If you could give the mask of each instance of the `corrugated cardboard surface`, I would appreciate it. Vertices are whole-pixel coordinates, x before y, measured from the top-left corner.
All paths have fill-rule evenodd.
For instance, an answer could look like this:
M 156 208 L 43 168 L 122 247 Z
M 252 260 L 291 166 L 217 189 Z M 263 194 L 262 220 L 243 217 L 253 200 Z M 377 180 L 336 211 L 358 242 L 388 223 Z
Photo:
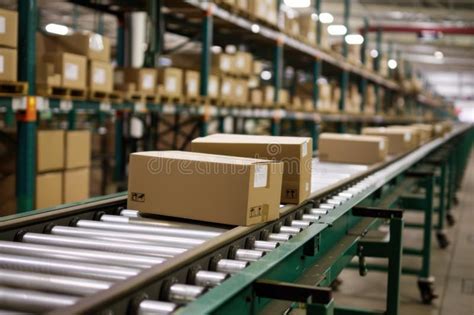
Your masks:
M 83 167 L 89 167 L 91 159 L 91 134 L 89 130 L 78 130 L 76 131 L 69 131 L 66 133 L 65 156 L 65 168 L 68 169 Z
M 189 97 L 196 97 L 200 95 L 200 76 L 199 72 L 191 70 L 187 70 L 185 71 L 184 82 L 184 94 Z
M 370 136 L 362 135 L 336 134 L 330 133 L 322 133 L 319 138 L 319 160 L 327 162 L 362 164 L 372 164 L 383 161 L 386 157 L 388 150 L 387 142 L 385 137 Z
M 158 83 L 163 85 L 163 91 L 165 95 L 170 96 L 181 96 L 183 91 L 183 87 L 182 83 L 183 77 L 183 72 L 180 68 L 167 67 L 169 68 L 159 69 L 158 72 Z
M 80 168 L 78 169 L 72 169 L 64 171 L 63 188 L 63 203 L 67 203 L 81 201 L 89 198 L 89 189 L 90 185 L 89 181 L 90 177 L 90 168 Z
M 393 155 L 398 154 L 404 153 L 410 150 L 413 146 L 413 138 L 411 130 L 390 129 L 384 128 L 372 128 L 368 127 L 362 129 L 362 134 L 367 135 L 379 136 L 383 136 L 387 138 L 388 142 L 388 153 Z
M 300 203 L 308 198 L 311 190 L 310 186 L 311 180 L 312 139 L 303 137 L 281 137 L 240 135 L 224 134 L 215 134 L 205 137 L 196 139 L 192 141 L 192 151 L 198 152 L 255 158 L 277 161 L 282 161 L 284 164 L 284 171 L 281 198 L 281 203 Z
M 0 81 L 17 81 L 17 49 L 4 48 L 0 48 Z
M 283 167 L 282 163 L 262 160 L 223 156 L 181 151 L 152 151 L 131 154 L 129 167 L 128 198 L 128 207 L 143 212 L 232 225 L 249 225 L 273 220 L 279 217 L 279 200 Z
M 0 9 L 0 46 L 4 46 L 13 48 L 17 48 L 18 28 L 18 14 L 16 11 L 12 11 L 3 9 Z
M 153 94 L 156 92 L 157 82 L 157 73 L 156 69 L 148 68 L 116 68 L 114 76 L 114 83 L 118 89 L 128 91 L 130 84 L 134 84 L 136 90 L 149 94 Z
M 88 61 L 88 88 L 94 91 L 111 92 L 113 91 L 113 68 L 111 62 L 93 61 Z
M 42 172 L 55 170 L 59 170 L 64 168 L 64 160 L 65 156 L 64 149 L 65 145 L 64 130 L 39 130 L 37 133 L 37 172 Z
M 62 204 L 62 198 L 63 176 L 62 172 L 53 172 L 37 175 L 36 180 L 36 199 L 35 208 L 38 209 L 46 208 L 56 206 Z
M 79 55 L 68 53 L 46 53 L 40 58 L 39 62 L 45 62 L 50 63 L 54 65 L 54 72 L 61 75 L 62 83 L 62 87 L 83 89 L 86 87 L 86 79 L 87 61 L 86 57 Z
M 421 145 L 423 142 L 421 131 L 417 128 L 412 127 L 414 126 L 394 125 L 386 127 L 391 130 L 400 130 L 407 131 L 405 130 L 411 131 L 413 139 L 412 144 L 412 149 L 417 147 Z
M 64 51 L 85 56 L 89 59 L 92 60 L 107 62 L 110 62 L 110 41 L 107 37 L 94 33 L 87 32 L 83 33 L 75 33 L 70 35 L 62 36 L 55 36 L 55 40 L 60 49 Z

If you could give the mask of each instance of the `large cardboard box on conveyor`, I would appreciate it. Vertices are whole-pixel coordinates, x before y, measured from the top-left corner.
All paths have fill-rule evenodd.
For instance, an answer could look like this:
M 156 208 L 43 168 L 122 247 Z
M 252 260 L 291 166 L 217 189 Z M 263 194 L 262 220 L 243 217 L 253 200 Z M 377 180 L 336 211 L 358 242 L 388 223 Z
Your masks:
M 424 143 L 423 138 L 423 136 L 421 130 L 412 126 L 402 125 L 394 125 L 386 127 L 391 130 L 396 130 L 411 131 L 413 139 L 412 140 L 412 144 L 413 148 L 414 148 L 418 147 Z
M 387 155 L 388 148 L 386 137 L 361 135 L 324 133 L 319 136 L 319 160 L 325 162 L 347 163 L 356 164 L 364 164 L 368 165 L 384 161 Z
M 283 168 L 283 163 L 265 160 L 215 155 L 181 151 L 151 151 L 134 153 L 130 155 L 128 190 L 128 207 L 142 212 L 233 225 L 250 225 L 273 220 L 279 218 L 280 193 Z
M 367 127 L 362 129 L 362 134 L 364 135 L 383 136 L 387 138 L 388 142 L 388 153 L 394 155 L 405 153 L 413 148 L 413 141 L 412 130 L 392 129 L 381 127 Z
M 222 134 L 215 134 L 206 137 L 198 138 L 192 141 L 192 151 L 198 152 L 255 158 L 260 158 L 268 160 L 282 161 L 284 164 L 284 171 L 281 198 L 281 203 L 300 203 L 309 197 L 311 190 L 311 171 L 312 149 L 312 139 L 304 137 L 283 137 L 261 136 Z

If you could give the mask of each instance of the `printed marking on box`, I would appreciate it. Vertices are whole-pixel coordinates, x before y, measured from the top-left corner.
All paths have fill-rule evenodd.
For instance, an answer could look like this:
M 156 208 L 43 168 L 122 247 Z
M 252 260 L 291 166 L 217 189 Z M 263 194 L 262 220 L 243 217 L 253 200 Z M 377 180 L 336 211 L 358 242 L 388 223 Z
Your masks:
M 64 77 L 68 80 L 77 80 L 79 76 L 79 68 L 77 64 L 71 63 L 65 63 L 64 73 Z

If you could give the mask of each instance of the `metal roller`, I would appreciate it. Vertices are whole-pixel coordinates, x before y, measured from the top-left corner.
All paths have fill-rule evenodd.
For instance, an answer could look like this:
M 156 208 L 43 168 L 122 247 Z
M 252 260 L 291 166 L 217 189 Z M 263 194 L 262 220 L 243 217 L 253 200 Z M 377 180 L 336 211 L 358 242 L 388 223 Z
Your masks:
M 226 231 L 225 229 L 207 226 L 208 225 L 202 225 L 180 222 L 171 221 L 167 220 L 160 220 L 151 218 L 137 217 L 130 217 L 105 214 L 101 216 L 99 220 L 103 222 L 115 223 L 130 224 L 149 226 L 153 226 L 170 227 L 174 228 L 194 230 L 207 231 L 212 231 L 222 233 Z
M 140 217 L 140 212 L 136 210 L 126 209 L 122 209 L 120 212 L 120 214 L 121 216 L 137 218 L 138 217 Z
M 292 219 L 291 224 L 292 227 L 303 228 L 309 227 L 312 223 L 312 222 L 300 220 L 293 220 Z
M 168 294 L 168 300 L 172 302 L 179 303 L 187 303 L 195 300 L 196 299 L 207 290 L 205 287 L 193 285 L 182 284 L 174 284 L 170 286 Z
M 334 199 L 330 199 L 326 201 L 328 204 L 332 204 L 337 206 L 338 205 L 342 204 L 342 201 L 340 200 Z
M 163 262 L 166 260 L 163 258 L 115 253 L 93 250 L 75 249 L 45 245 L 31 244 L 15 242 L 0 241 L 0 253 L 7 254 L 60 259 L 72 261 L 92 263 L 103 264 L 144 269 Z
M 243 261 L 228 259 L 221 259 L 217 262 L 216 267 L 216 271 L 224 273 L 230 273 L 232 274 L 240 271 L 247 267 L 250 263 L 247 261 Z
M 272 241 L 268 241 L 256 240 L 253 245 L 253 246 L 255 250 L 264 251 L 271 251 L 279 246 L 281 244 L 278 242 Z
M 227 273 L 218 272 L 212 271 L 201 270 L 197 272 L 196 273 L 194 277 L 194 285 L 206 287 L 213 287 L 218 285 L 231 276 Z
M 329 211 L 326 209 L 314 208 L 309 211 L 310 214 L 319 215 L 327 215 Z
M 181 237 L 195 238 L 202 239 L 209 239 L 217 236 L 222 234 L 217 232 L 211 231 L 195 230 L 178 228 L 158 226 L 149 226 L 135 225 L 119 223 L 111 223 L 88 220 L 80 220 L 76 222 L 76 227 L 99 229 L 126 232 L 141 233 L 157 235 L 161 235 Z
M 279 231 L 280 233 L 284 233 L 292 235 L 295 235 L 301 232 L 302 230 L 303 229 L 299 227 L 287 226 L 281 226 L 280 230 Z
M 115 252 L 137 254 L 167 258 L 175 256 L 186 251 L 186 249 L 160 246 L 145 244 L 129 244 L 131 243 L 122 244 L 119 242 L 106 241 L 93 239 L 87 239 L 72 237 L 31 233 L 27 233 L 22 238 L 23 242 L 47 245 L 70 247 Z
M 255 250 L 241 249 L 237 249 L 235 253 L 235 257 L 233 257 L 237 260 L 248 261 L 253 262 L 251 261 L 256 261 L 258 260 L 265 255 L 265 251 Z
M 267 240 L 269 241 L 284 242 L 289 240 L 293 237 L 292 236 L 291 234 L 283 233 L 270 233 L 268 236 Z
M 90 279 L 113 281 L 123 280 L 129 277 L 137 275 L 142 270 L 131 268 L 99 265 L 95 264 L 74 262 L 52 259 L 35 258 L 2 254 L 0 257 L 0 268 L 51 274 L 82 277 Z
M 112 282 L 109 282 L 96 280 L 45 274 L 29 272 L 0 269 L 0 286 L 5 286 L 31 290 L 35 290 L 66 294 L 69 295 L 84 296 L 93 294 L 99 291 L 111 288 Z
M 319 215 L 309 214 L 303 214 L 302 219 L 304 221 L 308 221 L 313 222 L 318 221 L 321 217 Z
M 345 191 L 344 192 L 340 192 L 338 195 L 343 197 L 352 198 L 353 196 L 353 194 L 349 192 Z
M 178 309 L 179 305 L 174 303 L 168 302 L 148 300 L 145 300 L 140 303 L 138 310 L 138 315 L 167 315 L 171 314 Z
M 331 210 L 335 208 L 335 205 L 326 203 L 322 203 L 324 204 L 320 204 L 319 207 L 319 208 L 324 209 L 326 209 Z
M 78 301 L 78 297 L 48 293 L 27 290 L 23 290 L 3 287 L 0 287 L 0 305 L 5 308 L 16 311 L 20 311 L 38 313 L 43 313 L 51 310 L 69 306 L 74 304 Z
M 336 195 L 334 196 L 332 196 L 331 199 L 336 200 L 343 202 L 344 202 L 350 198 L 342 196 Z
M 163 236 L 147 234 L 130 233 L 84 228 L 60 226 L 54 226 L 49 233 L 55 235 L 90 238 L 95 239 L 107 240 L 116 242 L 116 241 L 128 243 L 146 243 L 163 246 L 182 248 L 193 248 L 200 245 L 206 241 L 202 239 L 185 238 L 181 237 Z

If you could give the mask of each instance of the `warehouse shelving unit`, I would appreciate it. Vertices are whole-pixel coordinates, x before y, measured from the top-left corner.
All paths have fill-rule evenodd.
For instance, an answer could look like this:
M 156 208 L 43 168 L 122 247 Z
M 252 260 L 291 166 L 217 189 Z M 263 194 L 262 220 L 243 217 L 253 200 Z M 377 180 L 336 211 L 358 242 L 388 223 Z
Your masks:
M 207 84 L 211 61 L 211 45 L 216 44 L 220 45 L 246 43 L 252 51 L 252 45 L 258 45 L 254 52 L 257 57 L 272 60 L 273 80 L 275 90 L 274 101 L 278 103 L 278 88 L 282 86 L 284 64 L 303 70 L 311 64 L 314 108 L 318 102 L 318 78 L 322 75 L 340 78 L 342 92 L 346 90 L 350 80 L 359 84 L 361 92 L 365 91 L 368 82 L 373 83 L 376 89 L 384 89 L 391 95 L 403 96 L 412 107 L 409 112 L 415 110 L 419 113 L 422 108 L 434 111 L 437 116 L 445 118 L 449 115 L 439 103 L 423 95 L 406 95 L 395 80 L 381 76 L 360 66 L 347 62 L 344 56 L 309 45 L 285 34 L 273 27 L 261 24 L 248 17 L 242 17 L 213 3 L 194 0 L 178 1 L 158 1 L 120 2 L 117 10 L 113 10 L 107 5 L 85 0 L 72 0 L 73 3 L 117 16 L 119 23 L 117 31 L 117 62 L 119 66 L 124 65 L 125 37 L 124 12 L 136 6 L 146 8 L 154 24 L 163 23 L 165 28 L 153 28 L 152 44 L 147 52 L 146 64 L 152 66 L 162 49 L 162 31 L 166 30 L 193 38 L 198 34 L 202 44 L 201 63 L 201 84 L 200 89 L 203 103 L 192 106 L 186 103 L 178 104 L 147 104 L 126 102 L 116 103 L 81 100 L 62 100 L 37 97 L 35 89 L 35 42 L 36 22 L 38 9 L 36 0 L 18 1 L 19 21 L 19 79 L 28 83 L 28 95 L 21 97 L 0 97 L 0 108 L 4 109 L 6 125 L 12 126 L 16 117 L 18 134 L 17 177 L 17 197 L 18 211 L 28 211 L 34 208 L 35 182 L 35 164 L 36 131 L 38 120 L 38 112 L 67 113 L 68 129 L 75 129 L 77 113 L 84 112 L 99 116 L 98 122 L 102 123 L 108 117 L 114 117 L 116 138 L 115 145 L 115 179 L 119 181 L 125 178 L 126 154 L 122 137 L 127 119 L 135 115 L 146 117 L 147 122 L 155 126 L 163 123 L 160 119 L 161 115 L 175 115 L 174 123 L 166 125 L 163 132 L 155 131 L 147 133 L 146 148 L 153 150 L 166 134 L 173 133 L 173 142 L 166 144 L 167 148 L 179 149 L 177 138 L 182 137 L 184 142 L 192 140 L 193 135 L 206 135 L 211 121 L 217 122 L 219 131 L 224 131 L 224 119 L 232 119 L 235 133 L 247 119 L 271 121 L 270 133 L 274 135 L 289 134 L 295 131 L 296 123 L 303 123 L 305 134 L 312 136 L 317 150 L 317 138 L 321 123 L 336 123 L 339 131 L 343 131 L 348 124 L 371 124 L 380 125 L 392 123 L 403 124 L 423 121 L 419 116 L 390 116 L 382 113 L 382 100 L 378 97 L 376 103 L 376 115 L 344 113 L 345 101 L 343 96 L 339 105 L 340 113 L 332 114 L 301 112 L 276 109 L 219 108 L 206 103 Z M 178 129 L 184 124 L 192 125 L 193 134 L 181 134 Z M 345 23 L 348 23 L 350 3 L 346 1 Z M 165 21 L 180 22 L 182 26 L 177 29 Z M 315 9 L 316 13 L 320 12 L 321 0 L 317 0 Z M 253 32 L 251 27 L 256 24 L 260 27 L 258 32 Z M 321 38 L 320 27 L 318 27 L 317 44 Z M 381 32 L 376 43 L 381 46 Z M 169 9 L 162 13 L 163 5 Z M 362 109 L 366 101 L 362 98 Z

